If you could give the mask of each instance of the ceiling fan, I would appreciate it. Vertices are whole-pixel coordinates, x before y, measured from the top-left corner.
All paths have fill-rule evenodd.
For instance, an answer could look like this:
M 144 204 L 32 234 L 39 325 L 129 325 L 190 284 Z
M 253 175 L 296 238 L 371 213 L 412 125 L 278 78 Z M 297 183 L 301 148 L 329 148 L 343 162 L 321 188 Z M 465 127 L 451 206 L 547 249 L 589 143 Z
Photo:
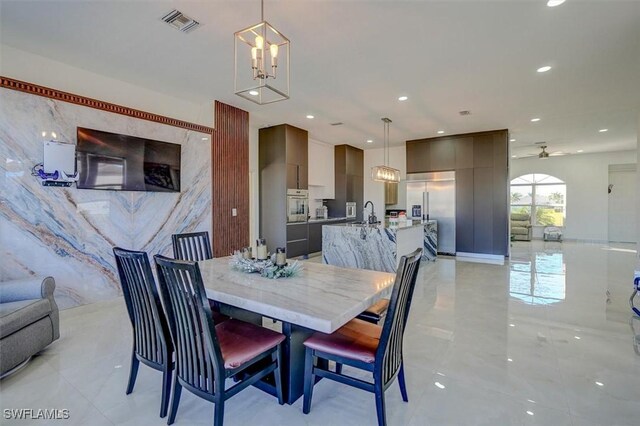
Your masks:
M 519 156 L 516 158 L 527 158 L 536 156 L 540 159 L 545 159 L 551 156 L 558 156 L 569 155 L 561 151 L 554 152 L 550 153 L 546 150 L 548 147 L 545 142 L 536 142 L 534 145 L 539 147 L 542 151 L 538 153 L 526 154 L 528 155 Z

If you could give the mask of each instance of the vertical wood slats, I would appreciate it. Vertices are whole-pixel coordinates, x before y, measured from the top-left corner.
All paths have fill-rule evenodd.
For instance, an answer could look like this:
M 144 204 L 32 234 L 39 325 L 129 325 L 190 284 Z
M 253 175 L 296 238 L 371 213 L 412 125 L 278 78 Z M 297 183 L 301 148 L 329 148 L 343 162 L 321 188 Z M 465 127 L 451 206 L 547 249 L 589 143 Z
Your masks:
M 215 101 L 215 128 L 212 140 L 212 179 L 213 253 L 214 257 L 226 256 L 239 249 L 249 244 L 249 112 Z M 232 216 L 232 208 L 237 208 L 237 216 Z

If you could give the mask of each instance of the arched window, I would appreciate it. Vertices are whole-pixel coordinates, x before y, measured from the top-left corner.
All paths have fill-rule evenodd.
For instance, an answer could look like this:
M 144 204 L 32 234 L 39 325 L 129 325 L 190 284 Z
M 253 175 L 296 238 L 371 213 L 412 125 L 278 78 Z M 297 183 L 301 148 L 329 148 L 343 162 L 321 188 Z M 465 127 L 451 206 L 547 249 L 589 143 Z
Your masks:
M 523 175 L 512 180 L 510 190 L 511 213 L 524 213 L 529 214 L 532 218 L 532 224 L 542 226 L 564 226 L 566 215 L 566 184 L 561 180 L 548 174 L 531 174 Z

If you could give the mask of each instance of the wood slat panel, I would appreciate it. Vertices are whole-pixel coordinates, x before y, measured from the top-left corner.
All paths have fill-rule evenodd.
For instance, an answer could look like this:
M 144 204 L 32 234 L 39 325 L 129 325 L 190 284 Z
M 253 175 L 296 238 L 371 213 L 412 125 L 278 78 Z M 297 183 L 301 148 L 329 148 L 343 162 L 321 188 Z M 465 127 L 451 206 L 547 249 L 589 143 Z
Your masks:
M 215 101 L 215 128 L 212 140 L 212 189 L 213 245 L 214 257 L 220 257 L 229 255 L 234 251 L 249 244 L 249 115 L 246 111 Z M 237 216 L 232 216 L 232 208 L 237 208 Z

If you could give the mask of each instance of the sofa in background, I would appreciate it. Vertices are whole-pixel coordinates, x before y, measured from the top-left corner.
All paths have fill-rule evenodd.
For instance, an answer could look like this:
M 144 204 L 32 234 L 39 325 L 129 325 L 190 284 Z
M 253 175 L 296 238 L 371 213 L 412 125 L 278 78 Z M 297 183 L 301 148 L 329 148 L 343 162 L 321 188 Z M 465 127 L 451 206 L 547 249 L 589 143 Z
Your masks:
M 53 296 L 56 281 L 51 277 L 33 277 L 11 281 L 0 282 L 0 378 L 30 359 L 34 355 L 59 338 L 59 311 Z
M 529 214 L 517 213 L 512 213 L 510 221 L 511 233 L 511 240 L 528 241 L 532 240 L 532 232 L 531 219 Z

